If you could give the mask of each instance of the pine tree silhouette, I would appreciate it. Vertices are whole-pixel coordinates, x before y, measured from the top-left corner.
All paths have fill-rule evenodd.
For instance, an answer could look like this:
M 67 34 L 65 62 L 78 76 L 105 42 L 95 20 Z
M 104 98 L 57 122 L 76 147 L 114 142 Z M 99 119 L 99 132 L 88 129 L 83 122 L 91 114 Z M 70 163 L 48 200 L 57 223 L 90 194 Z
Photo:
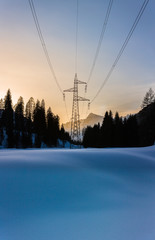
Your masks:
M 146 91 L 146 93 L 143 100 L 141 107 L 142 109 L 146 107 L 152 103 L 155 102 L 155 94 L 153 90 L 152 89 L 151 87 L 148 91 L 147 93 Z
M 3 123 L 5 127 L 6 133 L 8 137 L 8 141 L 7 145 L 9 149 L 10 148 L 14 146 L 14 136 L 13 131 L 14 127 L 13 120 L 13 113 L 12 102 L 12 98 L 10 89 L 9 88 L 5 97 L 4 106 L 4 110 L 2 118 L 3 118 Z

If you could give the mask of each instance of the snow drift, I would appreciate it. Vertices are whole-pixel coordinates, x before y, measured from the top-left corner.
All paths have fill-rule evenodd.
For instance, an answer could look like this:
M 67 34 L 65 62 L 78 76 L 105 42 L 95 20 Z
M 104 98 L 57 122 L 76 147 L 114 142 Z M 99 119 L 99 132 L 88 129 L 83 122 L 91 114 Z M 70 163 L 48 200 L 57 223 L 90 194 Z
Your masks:
M 5 240 L 63 240 L 103 240 L 154 240 L 155 234 L 155 147 L 146 147 L 148 148 L 118 149 L 103 149 L 59 150 L 0 150 L 0 239 Z

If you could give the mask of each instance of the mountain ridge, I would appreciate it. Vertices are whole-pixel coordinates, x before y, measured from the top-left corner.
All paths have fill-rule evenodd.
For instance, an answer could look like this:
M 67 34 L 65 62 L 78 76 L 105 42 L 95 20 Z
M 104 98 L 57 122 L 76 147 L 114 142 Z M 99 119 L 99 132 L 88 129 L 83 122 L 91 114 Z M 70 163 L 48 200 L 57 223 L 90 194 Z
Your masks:
M 87 127 L 88 126 L 92 126 L 92 127 L 96 124 L 100 123 L 100 125 L 103 121 L 103 116 L 92 113 L 91 113 L 84 119 L 80 119 L 80 124 L 81 122 L 80 126 L 82 130 L 83 129 Z M 71 124 L 71 122 L 68 122 L 63 124 L 65 131 L 66 131 L 70 132 Z

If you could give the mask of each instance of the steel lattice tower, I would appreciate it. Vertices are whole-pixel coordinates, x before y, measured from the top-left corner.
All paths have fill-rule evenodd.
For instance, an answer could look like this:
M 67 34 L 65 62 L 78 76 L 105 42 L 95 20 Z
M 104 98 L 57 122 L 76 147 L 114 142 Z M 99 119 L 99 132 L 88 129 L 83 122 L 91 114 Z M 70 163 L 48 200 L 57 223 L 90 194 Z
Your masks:
M 87 83 L 79 80 L 78 81 L 77 74 L 75 74 L 74 83 L 74 87 L 63 91 L 64 97 L 65 99 L 65 92 L 73 92 L 73 100 L 72 109 L 71 126 L 71 136 L 72 140 L 79 141 L 81 140 L 80 135 L 80 123 L 79 106 L 79 101 L 88 101 L 90 100 L 79 96 L 78 93 L 78 85 L 80 84 L 84 84 L 85 86 L 85 92 L 87 88 Z

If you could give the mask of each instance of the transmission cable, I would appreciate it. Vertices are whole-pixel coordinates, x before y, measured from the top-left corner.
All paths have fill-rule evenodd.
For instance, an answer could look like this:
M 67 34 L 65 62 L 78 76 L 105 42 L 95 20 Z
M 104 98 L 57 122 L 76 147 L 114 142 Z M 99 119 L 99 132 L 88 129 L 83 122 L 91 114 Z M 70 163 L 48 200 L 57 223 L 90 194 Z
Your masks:
M 103 39 L 106 29 L 109 18 L 111 11 L 113 3 L 113 0 L 110 0 L 108 6 L 106 14 L 102 28 L 102 29 L 98 43 L 94 58 L 93 62 L 89 75 L 87 83 L 88 84 L 92 76 L 96 63 L 100 50 Z
M 88 85 L 88 84 L 90 81 L 93 74 L 94 69 L 96 65 L 96 63 L 100 50 L 102 43 L 105 33 L 108 22 L 110 15 L 113 3 L 113 0 L 110 0 L 108 5 L 105 18 L 103 23 L 101 32 L 97 46 L 96 50 L 92 64 L 88 78 L 87 83 L 87 87 Z M 82 114 L 83 114 L 84 104 L 83 102 L 82 110 Z M 85 98 L 86 94 L 86 92 L 84 95 Z
M 30 7 L 34 21 L 38 34 L 43 50 L 48 64 L 51 72 L 58 88 L 61 93 L 63 93 L 58 81 L 56 75 L 54 71 L 53 66 L 51 62 L 51 60 L 48 53 L 45 41 L 43 37 L 43 36 L 40 26 L 37 15 L 34 4 L 33 0 L 28 0 L 29 2 Z
M 105 84 L 106 84 L 110 77 L 120 58 L 122 55 L 131 37 L 137 25 L 140 20 L 149 1 L 150 0 L 145 0 L 142 5 L 142 7 L 141 7 L 139 12 L 130 30 L 121 48 L 113 64 L 104 81 L 98 91 L 94 97 L 91 101 L 90 104 L 95 100 L 103 88 Z
M 79 22 L 78 24 L 79 20 L 79 1 L 77 0 L 76 9 L 76 27 L 75 42 L 75 73 L 77 73 L 77 65 L 78 51 L 78 26 Z
M 51 72 L 58 88 L 61 93 L 63 93 L 63 92 L 60 86 L 55 73 L 53 67 L 53 66 L 50 59 L 47 49 L 40 26 L 37 14 L 35 8 L 33 0 L 28 0 L 29 2 L 30 7 L 34 21 L 38 34 L 43 50 L 48 64 Z M 66 113 L 68 120 L 69 121 L 68 113 L 67 108 L 66 102 L 64 98 L 64 101 Z

